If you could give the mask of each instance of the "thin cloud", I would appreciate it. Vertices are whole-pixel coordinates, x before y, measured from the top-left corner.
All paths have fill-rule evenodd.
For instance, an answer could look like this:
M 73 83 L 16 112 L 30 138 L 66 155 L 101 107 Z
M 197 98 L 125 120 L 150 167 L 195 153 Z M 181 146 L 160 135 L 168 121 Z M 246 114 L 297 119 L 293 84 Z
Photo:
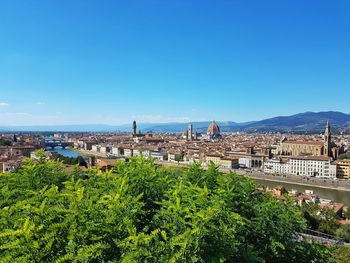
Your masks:
M 5 107 L 5 106 L 9 106 L 9 103 L 4 102 L 0 102 L 0 106 Z
M 6 115 L 19 116 L 23 116 L 32 117 L 33 115 L 29 113 L 25 112 L 9 112 L 7 113 L 6 114 Z
M 45 105 L 47 103 L 43 102 L 37 102 L 36 105 Z

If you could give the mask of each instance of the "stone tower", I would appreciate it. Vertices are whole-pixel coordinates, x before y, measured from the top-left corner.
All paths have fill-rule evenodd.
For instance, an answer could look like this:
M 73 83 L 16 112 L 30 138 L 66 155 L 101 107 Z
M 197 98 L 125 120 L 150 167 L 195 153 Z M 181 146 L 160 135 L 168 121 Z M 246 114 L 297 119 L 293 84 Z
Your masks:
M 331 142 L 331 130 L 329 122 L 327 120 L 327 122 L 324 135 L 324 156 L 328 157 L 332 157 Z
M 132 126 L 132 135 L 135 136 L 137 132 L 137 125 L 135 120 L 134 119 Z
M 187 140 L 192 140 L 193 138 L 193 125 L 192 124 L 188 124 L 187 135 Z

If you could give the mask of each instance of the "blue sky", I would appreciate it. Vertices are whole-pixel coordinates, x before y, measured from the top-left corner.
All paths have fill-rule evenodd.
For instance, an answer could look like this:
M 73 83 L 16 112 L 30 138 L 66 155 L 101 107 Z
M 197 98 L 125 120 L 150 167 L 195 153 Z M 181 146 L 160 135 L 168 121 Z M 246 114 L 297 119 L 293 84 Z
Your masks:
M 171 121 L 222 120 L 242 121 L 257 120 L 278 115 L 287 115 L 307 111 L 335 110 L 350 113 L 350 0 L 329 1 L 277 0 L 206 1 L 178 0 L 109 1 L 73 0 L 48 1 L 32 0 L 0 0 L 0 125 L 69 124 L 95 123 L 118 124 L 127 123 L 134 119 L 140 122 L 166 122 Z

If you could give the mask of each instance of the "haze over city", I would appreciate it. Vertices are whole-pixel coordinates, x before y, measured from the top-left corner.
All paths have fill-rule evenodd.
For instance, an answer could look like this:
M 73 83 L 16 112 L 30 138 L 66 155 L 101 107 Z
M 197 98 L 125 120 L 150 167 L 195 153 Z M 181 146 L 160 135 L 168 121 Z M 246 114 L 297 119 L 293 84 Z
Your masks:
M 250 121 L 283 115 L 290 115 L 307 111 L 339 111 L 350 114 L 349 96 L 350 48 L 350 1 L 344 1 L 214 1 L 105 1 L 0 1 L 0 125 L 49 125 L 98 123 L 116 125 L 130 123 L 134 118 L 141 122 L 186 122 L 215 120 Z

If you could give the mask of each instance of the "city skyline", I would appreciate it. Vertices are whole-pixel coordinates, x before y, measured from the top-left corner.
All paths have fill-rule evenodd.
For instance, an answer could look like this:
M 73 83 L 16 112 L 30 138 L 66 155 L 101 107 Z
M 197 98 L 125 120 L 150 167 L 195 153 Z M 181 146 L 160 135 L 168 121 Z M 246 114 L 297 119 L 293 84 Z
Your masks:
M 347 33 L 350 27 L 350 3 L 345 1 L 309 3 L 302 1 L 234 1 L 222 1 L 214 3 L 207 1 L 139 1 L 132 4 L 112 1 L 99 2 L 95 1 L 61 1 L 56 3 L 41 1 L 13 1 L 0 3 L 0 73 L 0 125 L 49 125 L 98 123 L 115 125 L 126 124 L 135 119 L 139 122 L 190 122 L 207 120 L 254 121 L 276 116 L 288 116 L 299 112 L 332 110 L 350 113 L 349 97 L 350 47 L 350 37 Z

